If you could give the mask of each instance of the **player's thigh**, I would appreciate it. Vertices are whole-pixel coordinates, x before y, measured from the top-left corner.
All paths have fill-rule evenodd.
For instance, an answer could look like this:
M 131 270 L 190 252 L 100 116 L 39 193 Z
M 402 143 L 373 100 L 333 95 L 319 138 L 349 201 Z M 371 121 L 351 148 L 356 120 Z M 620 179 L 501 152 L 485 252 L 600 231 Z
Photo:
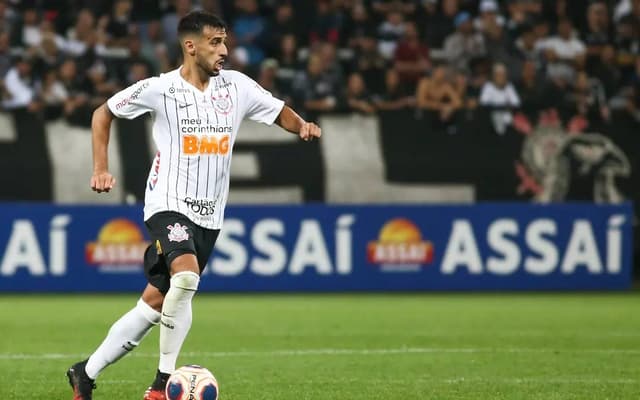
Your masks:
M 200 274 L 201 272 L 196 255 L 188 253 L 177 256 L 173 259 L 170 264 L 170 275 L 172 276 L 177 273 L 180 272 L 188 271 Z
M 207 264 L 209 260 L 216 242 L 218 238 L 220 231 L 219 229 L 215 230 L 201 228 L 196 234 L 195 244 L 196 248 L 196 255 L 198 264 L 201 272 L 203 271 Z
M 201 274 L 207 264 L 220 231 L 216 230 L 207 229 L 197 225 L 193 224 L 191 231 L 193 243 L 195 250 L 195 254 L 191 253 L 182 254 L 170 260 L 170 271 L 171 275 L 184 271 L 191 271 Z
M 179 213 L 171 211 L 165 211 L 153 215 L 145 223 L 152 241 L 152 245 L 145 256 L 145 270 L 150 270 L 147 275 L 153 277 L 148 281 L 165 293 L 168 288 L 168 281 L 171 275 L 181 271 L 192 271 L 198 273 L 199 268 L 196 256 L 196 239 L 201 228 L 195 224 L 185 216 Z M 146 268 L 148 263 L 151 268 Z

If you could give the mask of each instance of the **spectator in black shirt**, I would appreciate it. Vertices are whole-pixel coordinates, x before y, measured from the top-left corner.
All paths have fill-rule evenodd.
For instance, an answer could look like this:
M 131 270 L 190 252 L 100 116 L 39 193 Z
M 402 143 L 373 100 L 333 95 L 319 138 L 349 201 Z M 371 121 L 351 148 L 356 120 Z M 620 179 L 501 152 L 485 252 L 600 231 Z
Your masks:
M 318 54 L 311 54 L 309 58 L 306 70 L 299 73 L 294 80 L 293 85 L 294 104 L 298 107 L 307 111 L 308 119 L 313 119 L 320 113 L 335 111 L 340 99 L 335 95 L 340 92 L 340 88 L 333 87 L 334 83 L 325 73 L 323 61 Z
M 374 93 L 380 93 L 383 89 L 383 83 L 381 78 L 387 68 L 387 62 L 378 51 L 376 44 L 376 39 L 373 37 L 366 37 L 361 39 L 361 46 L 357 50 L 353 60 L 354 64 L 351 69 L 362 74 L 364 80 L 367 87 Z
M 127 44 L 127 40 L 129 35 L 129 29 L 131 22 L 130 20 L 131 16 L 130 14 L 132 6 L 131 0 L 116 0 L 114 4 L 113 11 L 109 19 L 109 21 L 106 27 L 106 32 L 108 36 L 108 40 L 107 43 L 108 47 L 125 48 Z
M 619 89 L 621 82 L 621 78 L 622 78 L 620 70 L 616 67 L 616 56 L 615 49 L 612 45 L 604 46 L 600 54 L 600 60 L 592 69 L 592 76 L 598 79 L 602 84 L 607 98 L 610 98 L 616 95 Z
M 408 17 L 414 14 L 416 8 L 416 4 L 415 0 L 371 0 L 371 6 L 373 11 L 376 16 L 381 19 L 386 15 L 396 12 Z
M 269 38 L 265 42 L 267 49 L 267 55 L 271 57 L 276 57 L 279 50 L 278 47 L 285 35 L 292 35 L 297 36 L 298 34 L 297 24 L 294 10 L 290 3 L 284 2 L 276 7 L 273 17 L 269 19 L 267 28 L 265 35 Z
M 430 48 L 439 49 L 443 47 L 445 38 L 455 30 L 454 19 L 459 10 L 457 0 L 443 0 L 441 10 L 438 9 L 438 0 L 423 0 L 416 14 L 416 24 L 420 30 L 420 37 Z
M 64 104 L 64 115 L 69 123 L 75 125 L 89 127 L 91 122 L 91 116 L 93 109 L 89 101 L 89 90 L 86 85 L 88 84 L 86 79 L 84 79 L 84 75 L 79 73 L 77 66 L 74 60 L 68 59 L 59 67 L 59 78 L 65 89 L 68 95 Z
M 371 96 L 366 87 L 362 76 L 357 72 L 351 74 L 348 79 L 345 94 L 346 107 L 348 111 L 366 114 L 371 114 L 375 112 L 375 107 L 373 106 Z
M 277 84 L 285 95 L 291 99 L 291 95 L 293 82 L 297 72 L 301 66 L 297 56 L 298 51 L 296 37 L 290 33 L 282 37 L 279 46 L 277 59 L 279 65 L 276 74 Z
M 587 24 L 586 31 L 582 36 L 587 49 L 587 68 L 592 71 L 601 60 L 601 54 L 605 46 L 613 42 L 609 24 L 609 19 L 607 7 L 604 2 L 596 2 L 589 5 L 587 12 Z
M 289 93 L 285 93 L 280 86 L 277 76 L 277 72 L 279 67 L 277 60 L 269 58 L 261 62 L 260 69 L 256 81 L 262 88 L 270 92 L 275 97 L 282 99 L 286 103 L 291 105 L 292 103 L 291 95 Z
M 626 88 L 625 99 L 625 109 L 629 116 L 638 123 L 640 124 L 640 56 L 636 60 L 636 72 L 633 80 L 630 86 Z
M 610 119 L 610 113 L 604 91 L 600 82 L 595 79 L 591 78 L 584 72 L 579 72 L 576 76 L 572 91 L 569 96 L 569 101 L 576 114 L 584 118 L 588 121 L 588 130 L 593 131 L 602 132 L 604 123 Z
M 342 44 L 350 48 L 355 49 L 362 47 L 362 41 L 366 38 L 375 36 L 376 27 L 369 14 L 365 6 L 361 3 L 356 3 L 353 7 L 344 24 L 344 34 L 342 37 Z
M 520 35 L 515 41 L 511 49 L 512 49 L 513 62 L 517 65 L 514 72 L 514 77 L 518 78 L 523 68 L 523 63 L 527 61 L 532 62 L 537 70 L 542 70 L 542 61 L 540 47 L 538 44 L 538 40 L 532 25 L 524 24 L 520 27 L 522 28 Z
M 342 17 L 336 10 L 333 4 L 328 0 L 317 0 L 316 5 L 316 11 L 314 20 L 310 23 L 309 39 L 310 45 L 318 41 L 327 41 L 335 44 L 339 43 L 342 32 Z
M 397 110 L 416 106 L 415 105 L 415 95 L 409 92 L 407 88 L 402 82 L 397 71 L 393 69 L 387 69 L 385 76 L 385 87 L 383 92 L 373 96 L 373 105 L 379 110 Z
M 615 43 L 617 51 L 617 63 L 622 75 L 623 79 L 626 83 L 633 73 L 635 60 L 636 56 L 640 55 L 640 30 L 639 25 L 634 25 L 636 19 L 632 16 L 628 15 L 623 17 L 622 17 L 616 26 L 616 34 Z
M 533 61 L 527 60 L 522 65 L 522 70 L 520 74 L 520 79 L 516 87 L 521 100 L 521 106 L 520 110 L 527 116 L 530 121 L 534 121 L 538 119 L 538 112 L 544 109 L 543 96 L 544 85 L 540 81 L 545 78 L 539 75 L 539 71 Z

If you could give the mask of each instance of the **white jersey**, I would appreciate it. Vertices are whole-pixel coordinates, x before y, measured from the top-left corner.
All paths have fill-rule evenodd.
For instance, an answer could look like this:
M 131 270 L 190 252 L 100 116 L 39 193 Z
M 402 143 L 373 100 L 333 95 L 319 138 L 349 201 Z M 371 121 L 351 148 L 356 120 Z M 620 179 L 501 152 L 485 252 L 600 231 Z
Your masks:
M 218 76 L 212 77 L 205 91 L 201 91 L 183 79 L 178 69 L 165 74 L 140 81 L 116 94 L 107 101 L 108 107 L 116 117 L 132 119 L 150 111 L 153 118 L 153 137 L 158 150 L 151 166 L 145 194 L 144 220 L 161 211 L 175 211 L 185 215 L 196 224 L 209 229 L 221 229 L 224 217 L 224 211 L 228 196 L 232 150 L 241 121 L 246 118 L 271 125 L 282 110 L 284 103 L 259 86 L 254 80 L 237 71 L 222 70 Z

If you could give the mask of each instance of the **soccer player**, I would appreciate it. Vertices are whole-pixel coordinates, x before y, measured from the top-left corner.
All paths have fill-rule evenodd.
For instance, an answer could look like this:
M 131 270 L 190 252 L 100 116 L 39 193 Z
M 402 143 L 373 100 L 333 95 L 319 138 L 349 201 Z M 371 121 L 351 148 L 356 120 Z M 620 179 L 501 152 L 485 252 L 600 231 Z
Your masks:
M 94 169 L 90 187 L 98 193 L 107 192 L 114 187 L 115 179 L 108 171 L 107 149 L 111 124 L 114 117 L 131 119 L 150 111 L 153 117 L 153 135 L 158 151 L 151 166 L 145 194 L 144 219 L 152 241 L 144 256 L 144 268 L 148 283 L 135 307 L 114 323 L 103 342 L 88 359 L 75 364 L 66 372 L 74 392 L 74 400 L 90 400 L 95 386 L 95 380 L 104 369 L 134 349 L 156 324 L 160 324 L 160 359 L 155 379 L 144 395 L 145 400 L 165 399 L 164 391 L 169 374 L 175 370 L 177 357 L 191 325 L 192 316 L 191 301 L 198 288 L 200 275 L 209 258 L 222 225 L 228 194 L 232 149 L 241 121 L 245 118 L 268 124 L 275 123 L 306 141 L 320 137 L 321 131 L 317 125 L 306 121 L 247 76 L 237 71 L 223 70 L 223 64 L 227 56 L 225 23 L 216 16 L 203 12 L 193 12 L 180 19 L 178 29 L 183 55 L 183 65 L 176 70 L 138 82 L 116 94 L 94 111 L 92 122 Z

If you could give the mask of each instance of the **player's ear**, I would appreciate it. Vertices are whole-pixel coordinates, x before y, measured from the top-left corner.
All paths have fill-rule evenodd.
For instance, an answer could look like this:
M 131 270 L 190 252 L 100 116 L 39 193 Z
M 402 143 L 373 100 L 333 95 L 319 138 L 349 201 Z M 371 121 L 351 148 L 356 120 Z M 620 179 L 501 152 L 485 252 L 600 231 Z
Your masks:
M 182 38 L 182 47 L 184 52 L 192 56 L 195 55 L 195 42 L 192 37 L 188 36 L 186 36 Z

